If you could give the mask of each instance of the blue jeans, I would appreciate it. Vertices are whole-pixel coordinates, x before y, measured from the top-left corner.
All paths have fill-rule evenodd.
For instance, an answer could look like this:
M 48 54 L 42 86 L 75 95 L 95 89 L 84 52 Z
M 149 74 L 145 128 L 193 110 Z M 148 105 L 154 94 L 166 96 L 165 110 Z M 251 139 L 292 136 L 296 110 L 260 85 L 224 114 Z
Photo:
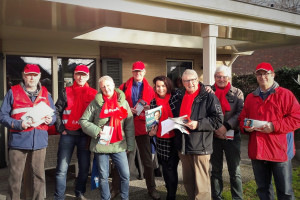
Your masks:
M 223 182 L 222 174 L 223 170 L 223 156 L 225 152 L 226 163 L 227 161 L 228 170 L 230 177 L 230 183 L 232 199 L 236 200 L 239 199 L 239 200 L 243 199 L 243 195 L 242 182 L 240 171 L 240 162 L 241 158 L 240 156 L 241 152 L 240 148 L 241 144 L 241 139 L 240 134 L 235 134 L 234 140 L 225 140 L 214 138 L 213 143 L 213 152 L 211 156 L 211 160 L 210 160 L 212 167 L 211 175 L 211 179 L 212 199 L 217 200 L 222 200 Z
M 90 164 L 90 151 L 86 147 L 88 136 L 83 133 L 79 135 L 71 135 L 69 134 L 65 135 L 61 135 L 59 143 L 57 158 L 56 177 L 56 186 L 55 190 L 54 199 L 58 200 L 60 199 L 64 199 L 65 197 L 66 182 L 68 167 L 72 157 L 73 152 L 75 145 L 77 148 L 77 155 L 79 170 L 78 176 L 76 179 L 75 194 L 77 198 L 80 195 L 85 193 L 86 189 L 86 184 L 88 177 L 89 170 Z
M 275 162 L 260 160 L 252 160 L 252 165 L 255 178 L 258 189 L 257 190 L 258 197 L 262 200 L 271 200 L 275 199 L 274 196 L 274 192 L 272 184 L 272 175 L 274 176 L 274 180 L 276 188 L 278 200 L 293 200 L 295 199 L 293 190 L 292 185 L 292 167 L 291 160 L 284 162 Z
M 125 200 L 129 199 L 129 182 L 130 176 L 127 157 L 126 152 L 120 152 L 118 153 L 110 153 L 106 154 L 102 153 L 95 153 L 95 156 L 98 167 L 99 173 L 99 181 L 101 196 L 102 200 L 108 200 L 111 198 L 108 180 L 109 174 L 109 157 L 111 158 L 117 169 L 120 177 L 120 190 L 121 200 Z

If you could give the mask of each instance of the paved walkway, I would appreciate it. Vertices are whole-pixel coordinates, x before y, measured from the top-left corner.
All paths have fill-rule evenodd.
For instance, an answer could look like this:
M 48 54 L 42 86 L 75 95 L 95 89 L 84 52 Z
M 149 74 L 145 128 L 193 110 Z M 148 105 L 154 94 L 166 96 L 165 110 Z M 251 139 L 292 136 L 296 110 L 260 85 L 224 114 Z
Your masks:
M 254 179 L 250 160 L 248 159 L 247 150 L 247 136 L 242 136 L 242 142 L 241 157 L 242 157 L 241 164 L 241 168 L 242 180 L 244 183 Z M 145 180 L 136 180 L 130 180 L 130 199 L 137 200 L 146 200 L 151 198 L 147 194 L 146 186 L 145 184 Z M 46 181 L 47 185 L 46 188 L 47 196 L 47 200 L 53 199 L 53 196 L 55 184 L 55 170 L 46 170 Z M 7 187 L 8 169 L 4 168 L 0 170 L 0 200 L 5 200 L 7 193 Z M 66 193 L 66 200 L 76 199 L 73 193 L 74 187 L 74 183 L 75 179 L 74 170 L 70 170 L 68 174 L 67 186 Z M 91 191 L 90 188 L 90 178 L 87 187 L 86 197 L 93 200 L 96 199 L 100 199 L 100 195 L 99 190 L 95 190 Z M 223 169 L 224 182 L 229 183 L 229 177 L 226 162 L 224 162 L 224 171 Z M 182 182 L 181 165 L 180 163 L 178 170 L 179 174 L 179 186 L 180 190 L 183 190 Z M 157 187 L 163 188 L 164 184 L 163 178 L 157 176 L 156 181 Z M 300 161 L 293 161 L 293 164 L 300 166 Z M 162 199 L 165 199 L 165 193 L 162 193 Z

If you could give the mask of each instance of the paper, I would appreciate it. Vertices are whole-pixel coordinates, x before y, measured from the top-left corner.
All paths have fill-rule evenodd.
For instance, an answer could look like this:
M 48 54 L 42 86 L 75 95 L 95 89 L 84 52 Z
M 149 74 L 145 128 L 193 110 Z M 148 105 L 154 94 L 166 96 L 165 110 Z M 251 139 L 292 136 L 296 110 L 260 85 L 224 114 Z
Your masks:
M 36 127 L 45 122 L 45 117 L 47 116 L 51 116 L 54 114 L 54 110 L 50 107 L 44 102 L 41 102 L 39 103 L 33 107 L 26 113 L 20 118 L 25 121 L 30 123 L 32 127 Z
M 145 100 L 139 99 L 137 103 L 134 107 L 134 109 L 138 110 L 137 111 L 137 114 L 135 114 L 139 116 L 144 109 L 144 106 L 147 105 L 147 102 L 143 101 Z
M 181 117 L 175 118 L 169 118 L 161 122 L 161 128 L 162 126 L 161 135 L 162 136 L 170 131 L 174 129 L 178 129 L 179 130 L 183 133 L 189 134 L 189 132 L 185 126 L 183 125 L 186 123 L 190 120 L 186 115 Z
M 145 111 L 146 127 L 146 132 L 149 132 L 151 130 L 153 126 L 158 125 L 160 117 L 161 117 L 161 110 L 162 106 L 158 106 L 158 107 Z
M 257 120 L 246 118 L 244 120 L 244 126 L 245 128 L 249 128 L 254 127 L 254 130 L 259 131 L 263 129 L 261 127 L 269 122 L 267 121 L 263 121 Z
M 171 118 L 175 123 L 183 125 L 191 121 L 189 117 L 186 115 L 183 116 L 175 118 Z
M 226 133 L 226 136 L 227 140 L 233 140 L 234 138 L 234 130 L 230 130 L 232 129 L 228 130 Z
M 115 127 L 107 126 L 103 126 L 103 129 L 101 135 L 100 133 L 100 137 L 98 141 L 98 144 L 109 145 L 110 143 L 110 142 L 114 128 Z

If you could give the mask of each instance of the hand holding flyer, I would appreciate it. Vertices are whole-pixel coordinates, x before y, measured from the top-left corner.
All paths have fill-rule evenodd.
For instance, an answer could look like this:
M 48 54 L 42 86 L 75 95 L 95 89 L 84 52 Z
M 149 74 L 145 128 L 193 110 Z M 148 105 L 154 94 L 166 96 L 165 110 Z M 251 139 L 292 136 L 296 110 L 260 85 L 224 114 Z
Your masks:
M 51 116 L 54 114 L 54 110 L 50 107 L 44 102 L 41 102 L 39 103 L 33 107 L 26 113 L 21 117 L 21 119 L 29 123 L 32 127 L 36 127 L 45 122 L 45 117 L 47 116 Z
M 162 106 L 158 106 L 158 107 L 145 111 L 146 127 L 146 132 L 149 132 L 151 130 L 153 126 L 158 125 L 160 117 L 161 117 L 161 110 Z
M 144 109 L 144 106 L 147 105 L 147 102 L 143 101 L 145 100 L 139 99 L 137 103 L 134 107 L 134 109 L 138 110 L 137 111 L 137 115 L 139 116 Z
M 100 135 L 100 137 L 98 141 L 98 145 L 99 144 L 109 145 L 110 143 L 110 142 L 114 128 L 115 127 L 107 126 L 103 126 L 103 129 Z
M 162 130 L 161 129 L 161 134 L 162 136 L 170 131 L 174 129 L 178 129 L 179 130 L 183 133 L 189 134 L 189 132 L 185 126 L 184 125 L 192 120 L 186 115 L 183 116 L 175 118 L 168 118 L 168 119 L 161 122 Z
M 244 126 L 245 128 L 249 128 L 254 127 L 254 130 L 259 131 L 260 131 L 262 126 L 268 123 L 268 121 L 263 121 L 257 120 L 246 118 L 244 120 Z

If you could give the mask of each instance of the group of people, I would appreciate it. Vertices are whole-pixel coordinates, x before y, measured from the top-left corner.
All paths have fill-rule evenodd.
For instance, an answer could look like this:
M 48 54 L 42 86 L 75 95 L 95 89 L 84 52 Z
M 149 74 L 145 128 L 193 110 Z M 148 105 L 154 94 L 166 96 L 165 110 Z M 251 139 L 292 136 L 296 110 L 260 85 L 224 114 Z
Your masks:
M 9 138 L 9 194 L 11 199 L 20 199 L 21 182 L 26 159 L 30 159 L 31 168 L 33 172 L 33 199 L 43 199 L 45 182 L 44 165 L 48 137 L 47 128 L 55 123 L 56 129 L 61 135 L 58 147 L 55 190 L 54 199 L 65 199 L 66 177 L 73 151 L 76 145 L 79 170 L 75 187 L 76 199 L 85 199 L 86 187 L 90 166 L 90 156 L 93 151 L 99 175 L 99 186 L 102 200 L 108 200 L 120 194 L 121 199 L 129 199 L 130 168 L 134 165 L 137 149 L 143 166 L 148 195 L 153 199 L 160 199 L 160 195 L 156 190 L 154 170 L 150 143 L 150 139 L 154 136 L 158 161 L 161 166 L 167 192 L 167 200 L 176 199 L 178 180 L 178 164 L 180 159 L 182 165 L 183 183 L 189 199 L 222 199 L 223 183 L 222 174 L 224 153 L 226 159 L 230 180 L 232 199 L 243 199 L 242 183 L 240 170 L 241 132 L 249 135 L 248 153 L 251 160 L 257 187 L 257 193 L 260 199 L 274 199 L 272 180 L 273 175 L 278 199 L 295 199 L 292 187 L 292 169 L 291 160 L 294 155 L 293 131 L 300 127 L 300 106 L 292 92 L 279 86 L 274 80 L 275 74 L 272 66 L 268 63 L 261 63 L 256 67 L 255 74 L 259 87 L 244 100 L 243 92 L 231 85 L 231 74 L 227 66 L 219 66 L 214 74 L 215 82 L 213 86 L 206 86 L 199 82 L 197 72 L 188 68 L 181 76 L 183 88 L 175 89 L 170 79 L 165 76 L 158 76 L 153 79 L 153 86 L 144 78 L 146 71 L 144 63 L 139 61 L 132 65 L 132 77 L 117 89 L 111 76 L 102 76 L 99 80 L 99 92 L 88 86 L 89 70 L 85 65 L 77 66 L 74 71 L 74 85 L 64 88 L 55 105 L 46 88 L 39 83 L 41 74 L 38 65 L 27 64 L 22 74 L 23 81 L 9 90 L 4 99 L 0 112 L 0 122 L 10 129 Z M 55 111 L 54 115 L 47 115 L 41 125 L 36 126 L 22 119 L 23 115 L 40 102 L 44 102 Z M 190 119 L 184 124 L 190 134 L 183 133 L 176 129 L 162 135 L 162 122 L 170 117 L 179 117 L 185 115 Z M 145 126 L 145 111 L 162 105 L 159 122 L 147 133 Z M 254 127 L 245 126 L 245 119 L 267 121 L 259 130 Z M 111 189 L 108 181 L 110 164 L 109 159 L 113 162 L 113 183 Z M 142 112 L 138 112 L 135 106 L 141 99 L 146 103 Z M 102 143 L 103 138 L 109 138 L 107 143 Z

